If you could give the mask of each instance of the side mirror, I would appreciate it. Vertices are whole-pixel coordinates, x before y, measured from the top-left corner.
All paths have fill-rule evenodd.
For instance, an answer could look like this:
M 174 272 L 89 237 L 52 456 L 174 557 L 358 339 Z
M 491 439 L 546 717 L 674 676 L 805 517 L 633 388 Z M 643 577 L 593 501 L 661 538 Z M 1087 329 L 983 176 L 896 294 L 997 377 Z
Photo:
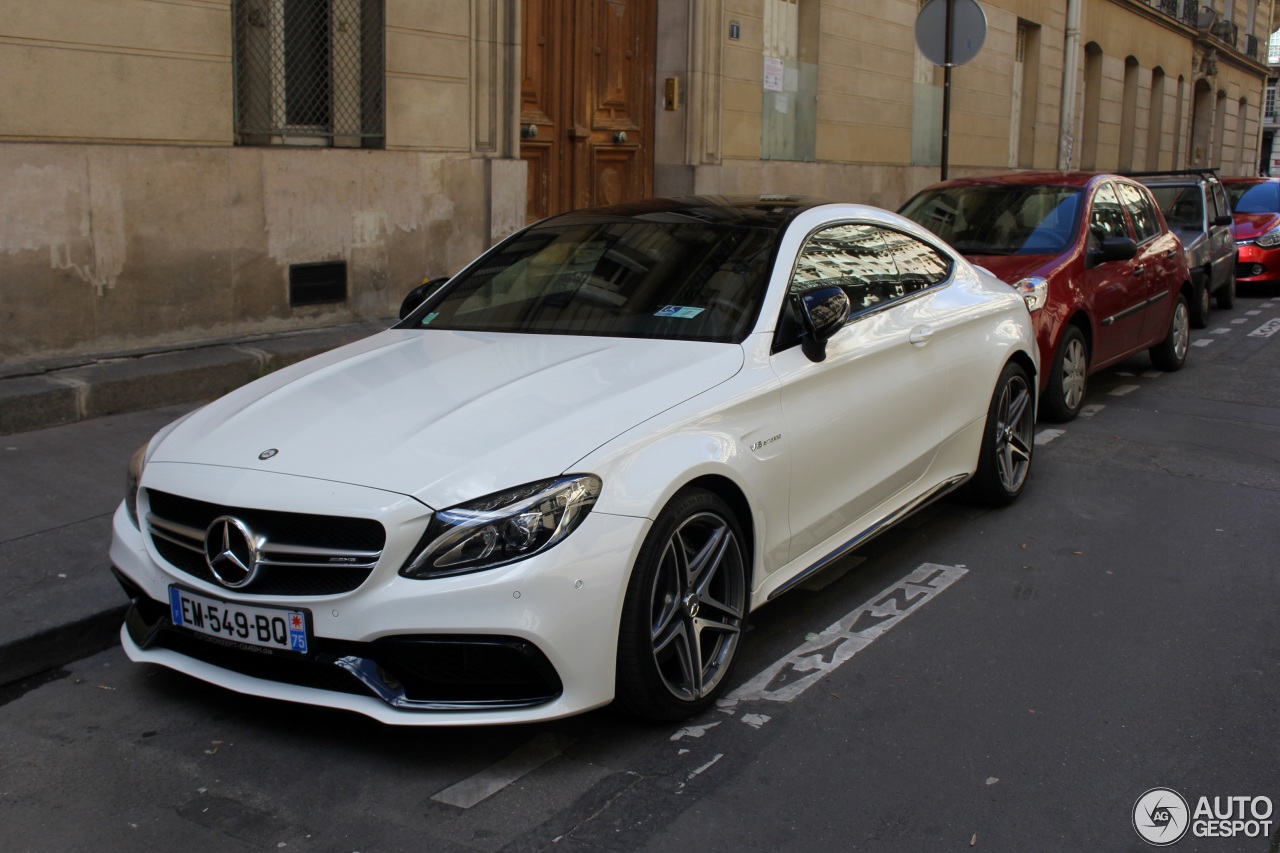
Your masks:
M 1233 218 L 1231 214 L 1220 214 L 1211 222 L 1215 226 L 1230 226 L 1233 222 Z
M 1130 259 L 1137 255 L 1137 243 L 1130 237 L 1108 237 L 1102 240 L 1101 247 L 1093 252 L 1093 260 L 1095 264 Z
M 448 281 L 449 277 L 445 276 L 424 281 L 407 294 L 401 304 L 399 312 L 399 319 L 403 320 L 418 307 L 433 292 Z
M 799 293 L 794 299 L 803 329 L 801 336 L 802 352 L 812 361 L 821 363 L 826 357 L 825 344 L 836 331 L 843 326 L 850 313 L 850 301 L 844 290 L 838 287 L 825 287 Z

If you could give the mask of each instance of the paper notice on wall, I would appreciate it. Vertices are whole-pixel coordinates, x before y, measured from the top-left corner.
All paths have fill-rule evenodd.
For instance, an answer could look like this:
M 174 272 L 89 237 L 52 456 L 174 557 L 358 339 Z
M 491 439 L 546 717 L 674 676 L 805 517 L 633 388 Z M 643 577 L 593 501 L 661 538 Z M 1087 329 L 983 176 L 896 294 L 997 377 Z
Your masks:
M 775 57 L 764 56 L 763 89 L 767 91 L 774 91 L 779 92 L 783 91 L 784 65 L 783 60 Z

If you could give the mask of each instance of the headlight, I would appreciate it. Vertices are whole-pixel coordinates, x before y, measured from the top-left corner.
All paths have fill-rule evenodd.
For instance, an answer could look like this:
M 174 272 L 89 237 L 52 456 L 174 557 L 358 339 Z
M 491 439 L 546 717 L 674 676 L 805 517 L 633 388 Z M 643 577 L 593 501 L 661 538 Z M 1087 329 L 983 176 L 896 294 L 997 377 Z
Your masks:
M 127 513 L 134 526 L 140 528 L 137 507 L 137 497 L 140 481 L 145 463 L 146 455 L 149 446 L 149 442 L 140 446 L 131 457 L 128 468 L 125 499 Z
M 1272 248 L 1280 245 L 1280 228 L 1275 228 L 1255 240 L 1255 244 L 1262 248 Z
M 517 561 L 548 549 L 566 537 L 584 520 L 600 493 L 602 481 L 593 475 L 574 475 L 531 483 L 434 513 L 425 534 L 399 574 L 416 579 L 444 577 L 479 571 Z
M 1027 276 L 1013 284 L 1014 289 L 1023 297 L 1030 312 L 1034 312 L 1040 309 L 1046 303 L 1049 284 L 1047 279 L 1037 276 Z

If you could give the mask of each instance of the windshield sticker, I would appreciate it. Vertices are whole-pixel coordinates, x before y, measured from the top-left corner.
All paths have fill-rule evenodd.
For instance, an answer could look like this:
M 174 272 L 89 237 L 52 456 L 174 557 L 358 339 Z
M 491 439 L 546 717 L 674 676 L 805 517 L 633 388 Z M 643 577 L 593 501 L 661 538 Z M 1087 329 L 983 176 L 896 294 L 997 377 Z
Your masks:
M 421 320 L 421 325 L 427 325 L 431 323 L 439 314 L 434 312 L 425 315 Z
M 701 308 L 669 305 L 656 312 L 654 316 L 686 319 L 695 317 L 702 313 L 705 309 Z

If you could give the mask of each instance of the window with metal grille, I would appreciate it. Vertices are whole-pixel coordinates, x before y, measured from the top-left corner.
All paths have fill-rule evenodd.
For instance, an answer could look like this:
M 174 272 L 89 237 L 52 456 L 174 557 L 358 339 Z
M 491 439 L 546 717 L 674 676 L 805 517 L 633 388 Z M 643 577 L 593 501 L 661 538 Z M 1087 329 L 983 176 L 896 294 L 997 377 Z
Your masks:
M 308 143 L 346 147 L 382 147 L 385 122 L 385 49 L 384 0 L 233 0 L 236 140 L 242 144 Z

